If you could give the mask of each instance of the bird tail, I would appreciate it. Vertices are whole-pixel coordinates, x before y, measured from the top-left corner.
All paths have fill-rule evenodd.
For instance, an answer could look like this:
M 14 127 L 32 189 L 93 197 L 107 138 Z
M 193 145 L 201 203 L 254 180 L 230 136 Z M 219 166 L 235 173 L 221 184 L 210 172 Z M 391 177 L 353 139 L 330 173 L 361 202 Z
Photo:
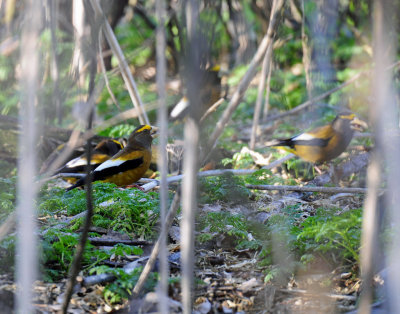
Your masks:
M 274 139 L 265 143 L 265 146 L 269 147 L 274 146 L 291 146 L 291 141 L 287 139 Z
M 81 178 L 74 184 L 66 189 L 66 191 L 69 191 L 73 189 L 84 185 L 85 183 L 85 178 L 87 177 L 83 177 Z

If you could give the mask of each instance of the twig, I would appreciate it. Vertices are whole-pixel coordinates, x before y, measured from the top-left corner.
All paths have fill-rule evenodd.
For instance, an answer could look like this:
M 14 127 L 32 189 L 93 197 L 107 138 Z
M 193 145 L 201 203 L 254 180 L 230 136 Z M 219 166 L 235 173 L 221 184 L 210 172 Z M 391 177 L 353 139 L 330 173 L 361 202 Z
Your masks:
M 284 0 L 275 0 L 272 6 L 269 24 L 267 33 L 264 37 L 259 46 L 256 53 L 253 58 L 246 73 L 240 82 L 230 101 L 221 118 L 218 122 L 214 131 L 210 137 L 207 147 L 209 152 L 211 152 L 215 146 L 218 139 L 222 133 L 223 129 L 230 119 L 233 113 L 236 109 L 240 102 L 246 90 L 255 74 L 257 66 L 265 55 L 265 53 L 269 46 L 272 42 L 272 37 L 275 30 L 275 26 L 278 14 L 283 5 Z
M 100 31 L 98 40 L 99 40 L 98 46 L 99 48 L 99 61 L 100 65 L 103 75 L 106 87 L 113 102 L 117 107 L 119 110 L 120 111 L 121 111 L 121 107 L 112 90 L 108 79 L 107 74 L 106 68 L 104 62 L 104 58 L 102 49 L 101 45 L 102 41 L 102 31 Z
M 117 239 L 97 238 L 88 238 L 91 244 L 99 246 L 112 246 L 116 244 L 123 244 L 132 246 L 141 245 L 150 245 L 151 243 L 147 241 L 143 240 L 135 240 L 121 239 L 115 240 Z
M 105 17 L 98 0 L 91 0 L 90 2 L 97 15 L 101 17 L 102 21 L 102 29 L 111 49 L 112 49 L 119 62 L 120 70 L 135 108 L 139 113 L 138 117 L 141 124 L 149 124 L 149 120 L 147 115 L 144 109 L 143 110 L 143 105 L 134 80 L 125 58 L 122 50 L 110 25 Z
M 270 61 L 269 70 L 267 78 L 266 86 L 266 90 L 264 103 L 263 114 L 262 120 L 264 121 L 267 119 L 269 111 L 270 105 L 269 99 L 270 95 L 270 84 L 271 80 L 272 64 L 272 57 L 271 55 Z M 271 53 L 272 55 L 272 52 Z
M 265 88 L 266 77 L 269 75 L 271 62 L 272 50 L 273 43 L 271 38 L 271 43 L 266 51 L 264 59 L 262 65 L 261 77 L 259 82 L 257 98 L 254 110 L 253 122 L 251 135 L 250 142 L 249 146 L 251 150 L 254 150 L 255 144 L 256 139 L 259 127 L 259 123 L 261 112 L 263 96 Z
M 250 189 L 261 190 L 267 190 L 290 191 L 312 192 L 327 193 L 366 193 L 368 189 L 364 188 L 353 188 L 331 187 L 320 187 L 300 186 L 296 186 L 282 185 L 278 186 L 272 185 L 254 185 L 246 184 L 246 188 Z
M 221 98 L 216 102 L 209 108 L 207 110 L 203 115 L 200 120 L 200 124 L 212 113 L 225 101 L 225 98 Z

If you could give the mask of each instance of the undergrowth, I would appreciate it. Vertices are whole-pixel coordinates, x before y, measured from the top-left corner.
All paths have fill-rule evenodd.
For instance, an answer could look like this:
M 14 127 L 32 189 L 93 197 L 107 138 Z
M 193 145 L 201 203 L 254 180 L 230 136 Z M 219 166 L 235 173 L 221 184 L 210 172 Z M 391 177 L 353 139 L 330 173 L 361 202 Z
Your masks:
M 261 265 L 267 265 L 271 266 L 278 263 L 273 257 L 279 256 L 279 252 L 284 252 L 288 256 L 287 263 L 281 263 L 283 267 L 271 267 L 264 280 L 268 281 L 276 277 L 276 273 L 294 273 L 297 269 L 312 266 L 314 261 L 324 260 L 330 265 L 334 265 L 339 266 L 346 265 L 350 266 L 359 263 L 359 253 L 361 232 L 362 210 L 358 209 L 340 213 L 339 209 L 333 209 L 319 208 L 309 216 L 304 218 L 304 212 L 298 205 L 286 207 L 281 214 L 272 216 L 267 223 L 267 235 L 262 254 L 263 258 Z

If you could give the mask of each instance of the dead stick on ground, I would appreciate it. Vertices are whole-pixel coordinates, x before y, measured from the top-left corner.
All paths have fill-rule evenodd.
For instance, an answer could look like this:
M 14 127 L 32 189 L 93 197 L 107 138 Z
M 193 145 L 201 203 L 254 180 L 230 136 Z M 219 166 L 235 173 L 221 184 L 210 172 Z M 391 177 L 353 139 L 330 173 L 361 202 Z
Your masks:
M 198 172 L 198 177 L 220 176 L 225 174 L 230 173 L 234 175 L 250 175 L 257 171 L 261 170 L 259 169 L 216 169 L 218 170 L 213 170 Z M 286 156 L 280 159 L 273 162 L 266 166 L 261 168 L 261 169 L 272 169 L 279 166 L 284 162 L 295 156 L 291 153 Z M 154 188 L 161 183 L 157 180 L 153 180 L 145 179 L 144 181 L 149 183 L 144 184 L 142 187 L 144 191 L 148 191 Z M 183 175 L 179 175 L 173 176 L 167 179 L 168 183 L 171 183 L 180 181 L 183 179 Z
M 296 289 L 279 289 L 278 291 L 280 292 L 292 294 L 296 294 L 309 295 L 321 297 L 321 294 L 316 294 L 315 292 L 311 292 L 306 290 Z M 324 295 L 324 296 L 338 300 L 342 300 L 355 301 L 357 300 L 357 297 L 349 295 L 343 295 L 327 293 L 322 295 Z
M 366 193 L 368 189 L 364 188 L 353 188 L 331 187 L 321 187 L 299 186 L 294 186 L 282 185 L 278 186 L 272 185 L 254 185 L 246 184 L 246 188 L 250 189 L 259 190 L 267 190 L 290 191 L 312 192 L 325 193 Z

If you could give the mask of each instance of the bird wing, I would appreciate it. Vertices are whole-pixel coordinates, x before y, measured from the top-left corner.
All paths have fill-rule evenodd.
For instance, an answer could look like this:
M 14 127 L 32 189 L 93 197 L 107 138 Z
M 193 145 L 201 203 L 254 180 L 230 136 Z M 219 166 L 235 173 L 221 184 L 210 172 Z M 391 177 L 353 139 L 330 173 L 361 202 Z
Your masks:
M 293 145 L 297 145 L 318 146 L 323 147 L 327 146 L 331 138 L 333 137 L 332 128 L 330 125 L 325 126 L 319 127 L 309 132 L 305 132 L 290 139 Z
M 137 168 L 144 163 L 144 156 L 143 151 L 134 150 L 132 151 L 122 151 L 116 155 L 111 159 L 108 160 L 103 163 L 93 171 L 93 181 L 103 180 L 113 175 L 130 170 Z

